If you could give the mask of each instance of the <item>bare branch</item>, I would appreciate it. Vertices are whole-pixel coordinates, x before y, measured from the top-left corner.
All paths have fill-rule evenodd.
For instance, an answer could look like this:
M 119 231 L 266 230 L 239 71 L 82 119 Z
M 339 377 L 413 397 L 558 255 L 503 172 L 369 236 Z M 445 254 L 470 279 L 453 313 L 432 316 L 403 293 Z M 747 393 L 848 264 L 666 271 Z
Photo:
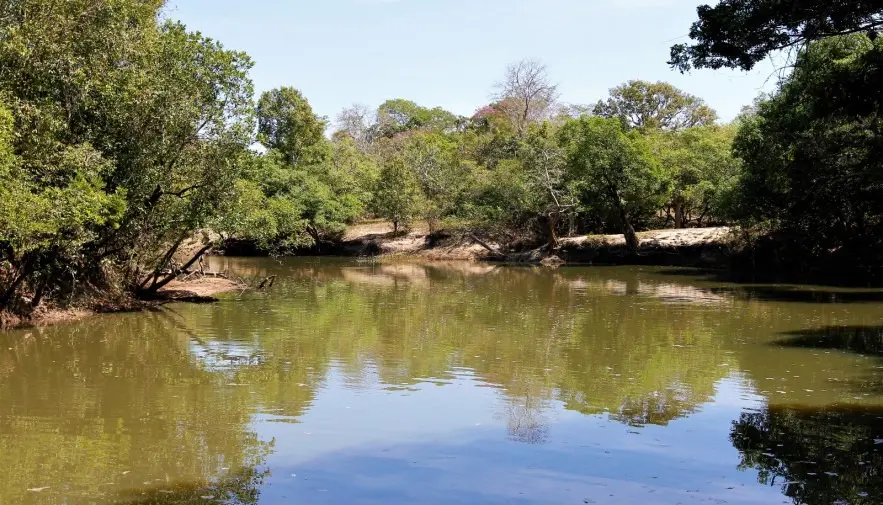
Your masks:
M 495 85 L 497 91 L 492 97 L 500 104 L 522 135 L 526 132 L 528 125 L 532 122 L 547 119 L 555 108 L 559 95 L 556 85 L 550 82 L 546 66 L 538 60 L 527 59 L 508 65 L 503 80 Z

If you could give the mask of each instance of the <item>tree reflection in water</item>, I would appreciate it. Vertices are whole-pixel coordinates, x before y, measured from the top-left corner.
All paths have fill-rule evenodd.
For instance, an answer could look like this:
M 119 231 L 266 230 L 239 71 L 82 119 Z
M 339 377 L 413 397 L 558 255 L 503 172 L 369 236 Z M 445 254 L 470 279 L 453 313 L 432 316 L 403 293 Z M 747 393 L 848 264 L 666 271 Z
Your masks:
M 279 276 L 274 289 L 211 306 L 176 306 L 154 313 L 107 316 L 73 325 L 0 334 L 0 503 L 110 503 L 124 505 L 215 502 L 255 504 L 273 444 L 264 440 L 279 433 L 254 418 L 269 413 L 287 422 L 298 422 L 315 409 L 322 392 L 337 389 L 377 392 L 379 400 L 449 384 L 493 388 L 494 395 L 477 395 L 517 444 L 499 446 L 528 454 L 557 448 L 558 426 L 587 415 L 586 428 L 615 422 L 660 434 L 678 432 L 680 421 L 714 402 L 720 381 L 743 377 L 760 391 L 787 391 L 789 401 L 818 405 L 867 392 L 873 378 L 855 374 L 857 364 L 867 368 L 879 330 L 879 305 L 851 303 L 848 319 L 834 317 L 829 306 L 790 302 L 747 301 L 688 282 L 635 269 L 564 269 L 553 271 L 466 264 L 448 267 L 401 264 L 364 266 L 350 262 L 317 263 L 246 260 L 239 275 Z M 733 430 L 733 440 L 743 452 L 743 467 L 760 469 L 762 482 L 784 486 L 797 503 L 827 503 L 829 498 L 869 504 L 882 498 L 876 481 L 875 415 L 840 409 L 820 411 L 771 409 L 744 415 Z M 365 430 L 358 417 L 342 416 L 338 428 Z M 657 460 L 631 452 L 625 467 Z M 846 466 L 863 446 L 866 465 Z M 800 443 L 819 454 L 798 455 Z M 806 320 L 824 329 L 799 330 Z M 731 416 L 715 427 L 727 432 Z M 854 474 L 855 490 L 843 484 Z M 813 471 L 823 461 L 831 467 Z
M 756 469 L 760 483 L 772 486 L 781 486 L 783 493 L 793 500 L 794 505 L 828 505 L 832 504 L 867 505 L 883 503 L 883 409 L 873 408 L 835 407 L 815 410 L 780 407 L 771 407 L 758 411 L 744 413 L 733 425 L 730 439 L 741 454 L 740 469 Z

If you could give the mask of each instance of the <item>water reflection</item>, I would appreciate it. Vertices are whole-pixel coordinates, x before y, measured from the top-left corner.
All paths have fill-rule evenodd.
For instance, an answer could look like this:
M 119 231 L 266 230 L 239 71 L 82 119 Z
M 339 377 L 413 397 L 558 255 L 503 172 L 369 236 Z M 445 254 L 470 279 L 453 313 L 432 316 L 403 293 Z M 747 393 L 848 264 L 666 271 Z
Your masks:
M 282 282 L 271 295 L 248 300 L 248 311 L 212 311 L 212 320 L 198 323 L 210 328 L 251 328 L 252 337 L 268 358 L 268 362 L 242 371 L 243 376 L 282 369 L 292 355 L 309 363 L 321 375 L 331 356 L 344 360 L 351 384 L 358 384 L 365 364 L 375 365 L 384 385 L 414 384 L 428 378 L 450 378 L 450 370 L 459 366 L 473 371 L 486 382 L 502 385 L 513 403 L 511 424 L 517 433 L 543 416 L 526 413 L 553 398 L 584 414 L 609 413 L 612 417 L 634 425 L 663 424 L 692 412 L 713 395 L 715 382 L 729 375 L 735 364 L 723 351 L 724 342 L 715 334 L 720 322 L 718 309 L 730 303 L 696 287 L 644 281 L 640 272 L 619 271 L 620 277 L 573 275 L 565 271 L 551 276 L 548 271 L 465 264 L 446 265 L 384 264 L 361 267 L 333 263 L 322 268 L 305 268 L 299 271 L 310 283 Z M 271 264 L 251 273 L 257 276 L 280 274 L 284 267 Z M 287 299 L 293 310 L 280 310 L 279 299 Z M 516 438 L 542 440 L 541 436 L 512 434 Z M 298 339 L 290 339 L 292 328 L 297 328 Z M 635 297 L 628 304 L 621 301 L 624 296 Z M 229 334 L 221 338 L 238 339 L 237 335 Z
M 883 503 L 883 479 L 881 475 L 883 464 L 883 410 L 833 406 L 825 409 L 811 409 L 776 407 L 745 413 L 733 424 L 731 440 L 741 454 L 741 468 L 757 470 L 759 482 L 766 485 L 781 487 L 783 493 L 797 505 L 847 504 L 866 505 Z
M 216 378 L 191 357 L 189 339 L 169 325 L 167 318 L 158 313 L 94 318 L 77 325 L 3 335 L 0 364 L 0 465 L 4 474 L 0 482 L 0 503 L 60 503 L 114 496 L 128 489 L 138 490 L 136 494 L 156 488 L 159 495 L 182 485 L 205 484 L 225 479 L 231 471 L 252 472 L 267 455 L 271 445 L 258 439 L 256 434 L 248 431 L 250 396 L 244 391 L 219 386 Z
M 217 305 L 179 305 L 150 313 L 99 317 L 73 325 L 0 334 L 0 464 L 11 476 L 0 480 L 0 503 L 211 503 L 362 502 L 506 503 L 647 501 L 665 503 L 726 499 L 730 503 L 769 503 L 765 488 L 747 488 L 755 477 L 734 472 L 739 461 L 782 484 L 748 455 L 786 442 L 765 442 L 782 434 L 778 413 L 800 404 L 804 412 L 822 412 L 835 403 L 869 411 L 883 405 L 874 342 L 880 337 L 880 306 L 873 303 L 816 303 L 789 295 L 787 300 L 736 295 L 737 288 L 641 269 L 604 268 L 547 270 L 458 263 L 437 265 L 304 261 L 218 259 L 213 267 L 256 278 L 278 277 L 272 291 L 232 295 Z M 837 444 L 837 434 L 856 424 L 843 405 L 839 415 L 816 416 L 822 439 Z M 820 488 L 809 486 L 800 499 L 818 495 Z M 847 488 L 823 496 L 846 499 Z M 881 470 L 883 462 L 870 458 L 868 465 Z M 610 497 L 610 485 L 624 490 Z M 407 482 L 422 482 L 419 493 Z M 746 405 L 757 408 L 739 418 Z M 460 494 L 444 494 L 453 485 Z

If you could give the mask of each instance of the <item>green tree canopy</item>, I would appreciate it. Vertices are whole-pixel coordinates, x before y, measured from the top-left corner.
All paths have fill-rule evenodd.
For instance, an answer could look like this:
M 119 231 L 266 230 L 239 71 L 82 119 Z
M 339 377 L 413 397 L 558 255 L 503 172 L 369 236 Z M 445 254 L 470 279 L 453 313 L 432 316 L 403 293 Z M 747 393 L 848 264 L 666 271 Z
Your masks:
M 457 116 L 439 107 L 427 108 L 405 99 L 391 99 L 378 106 L 375 129 L 377 135 L 388 138 L 400 133 L 411 130 L 422 129 L 444 132 L 456 126 L 458 122 Z
M 44 293 L 75 292 L 80 284 L 103 283 L 105 268 L 121 267 L 124 278 L 155 290 L 170 278 L 154 275 L 167 268 L 183 237 L 211 224 L 230 205 L 227 197 L 237 176 L 237 155 L 250 143 L 253 129 L 252 87 L 247 75 L 252 63 L 245 54 L 231 51 L 175 22 L 158 23 L 161 2 L 122 0 L 111 2 L 28 0 L 0 5 L 0 85 L 14 121 L 14 134 L 10 140 L 15 158 L 4 171 L 4 188 L 11 203 L 34 205 L 26 220 L 10 206 L 4 209 L 1 229 L 0 308 L 14 306 L 19 292 L 26 289 L 31 295 L 30 306 L 37 305 Z
M 264 92 L 257 103 L 258 131 L 259 140 L 269 149 L 275 149 L 282 153 L 285 160 L 289 165 L 309 164 L 321 161 L 325 154 L 323 147 L 326 121 L 315 114 L 307 100 L 298 89 L 290 87 L 283 87 Z
M 864 32 L 876 35 L 883 22 L 883 5 L 877 0 L 841 0 L 837 1 L 813 0 L 723 0 L 713 7 L 706 5 L 698 7 L 698 21 L 693 24 L 689 34 L 693 42 L 689 44 L 676 44 L 671 49 L 670 64 L 683 72 L 694 68 L 735 68 L 749 70 L 770 54 L 783 49 L 801 47 L 808 42 L 838 35 Z
M 617 212 L 628 249 L 632 254 L 637 253 L 638 241 L 634 226 L 636 221 L 659 208 L 664 192 L 664 185 L 661 171 L 646 142 L 634 132 L 626 132 L 618 119 L 596 117 L 583 118 L 567 122 L 562 129 L 561 137 L 566 150 L 566 158 L 571 177 L 580 181 L 580 193 L 586 203 L 603 202 Z
M 705 104 L 703 100 L 680 90 L 669 83 L 661 82 L 654 83 L 638 80 L 632 80 L 610 90 L 610 98 L 605 101 L 599 101 L 594 108 L 594 113 L 600 116 L 619 119 L 630 128 L 676 130 L 698 126 L 714 124 L 717 119 L 717 113 Z
M 735 126 L 701 126 L 674 132 L 659 132 L 649 138 L 668 184 L 668 193 L 665 208 L 667 215 L 676 228 L 683 228 L 693 221 L 700 226 L 709 220 L 722 220 L 725 216 L 724 204 L 739 174 L 741 166 L 739 160 L 732 155 L 733 138 L 736 132 Z
M 881 144 L 879 86 L 867 84 L 882 82 L 883 41 L 862 34 L 829 39 L 811 44 L 799 55 L 794 71 L 775 96 L 758 104 L 756 115 L 745 118 L 735 141 L 735 152 L 744 162 L 744 174 L 740 181 L 735 217 L 750 225 L 762 225 L 782 235 L 790 263 L 808 268 L 833 263 L 858 275 L 875 269 L 883 257 L 883 200 L 880 196 L 883 192 L 883 148 Z

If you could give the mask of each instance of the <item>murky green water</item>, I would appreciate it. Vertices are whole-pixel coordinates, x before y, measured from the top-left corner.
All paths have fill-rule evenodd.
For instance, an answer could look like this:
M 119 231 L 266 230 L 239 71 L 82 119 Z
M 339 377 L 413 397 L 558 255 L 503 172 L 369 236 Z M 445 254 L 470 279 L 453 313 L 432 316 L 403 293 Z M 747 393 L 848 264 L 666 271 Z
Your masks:
M 280 276 L 271 292 L 228 296 L 216 305 L 175 305 L 153 313 L 100 316 L 72 325 L 0 333 L 0 504 L 296 503 L 311 504 L 779 504 L 883 504 L 883 293 L 721 285 L 663 269 L 600 268 L 532 269 L 471 265 L 364 264 L 340 260 L 213 260 L 215 266 L 251 276 Z

